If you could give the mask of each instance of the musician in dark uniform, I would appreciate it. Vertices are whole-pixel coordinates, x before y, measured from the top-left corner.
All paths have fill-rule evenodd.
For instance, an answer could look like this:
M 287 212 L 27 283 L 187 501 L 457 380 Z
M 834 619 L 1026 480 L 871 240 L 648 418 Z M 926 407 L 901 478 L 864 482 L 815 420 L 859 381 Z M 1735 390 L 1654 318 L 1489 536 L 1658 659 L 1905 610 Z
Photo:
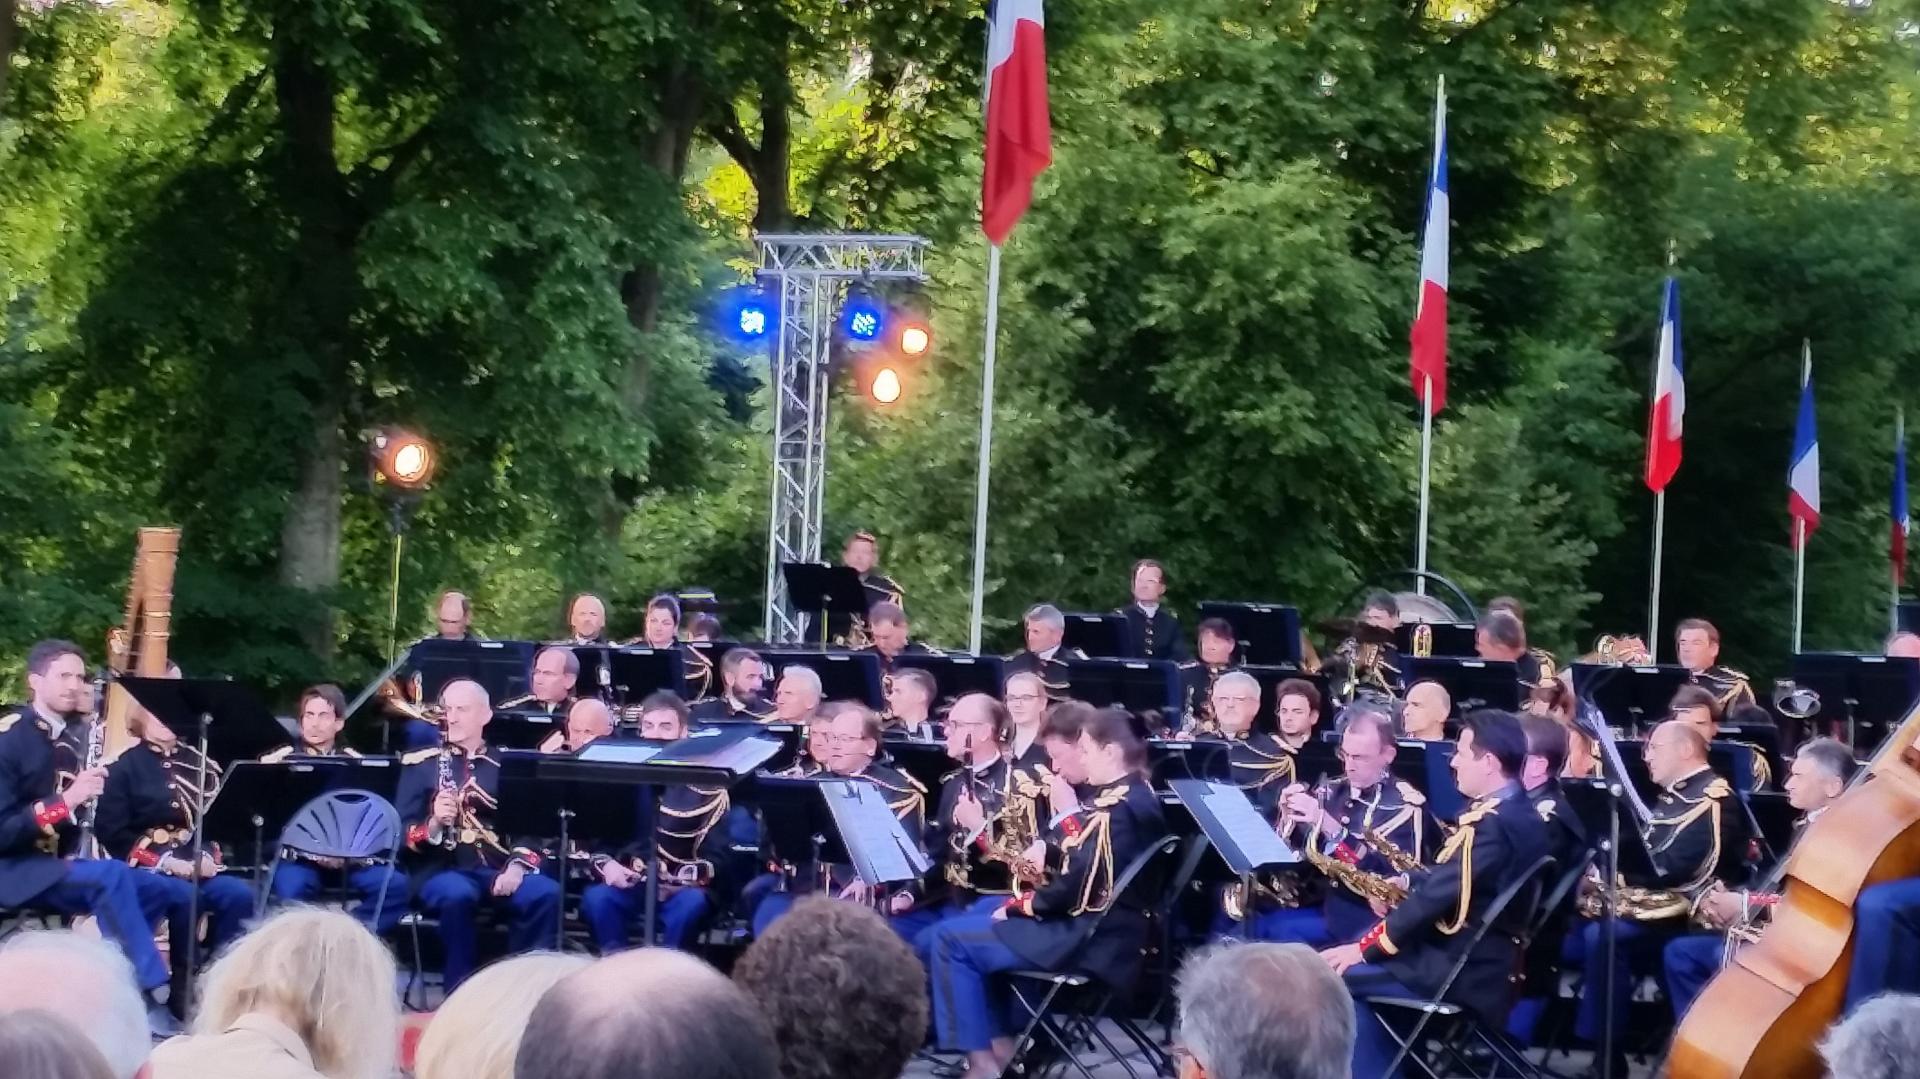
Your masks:
M 0 709 L 0 908 L 94 916 L 103 936 L 117 945 L 130 961 L 148 1004 L 150 1023 L 158 1034 L 178 1032 L 154 996 L 169 983 L 168 968 L 155 946 L 152 927 L 165 912 L 170 895 L 157 878 L 112 859 L 74 857 L 87 804 L 101 794 L 109 777 L 105 767 L 81 768 L 63 785 L 58 785 L 55 744 L 81 717 L 77 711 L 87 679 L 86 661 L 78 647 L 64 640 L 36 642 L 27 655 L 28 706 Z
M 501 702 L 500 709 L 563 719 L 572 703 L 580 669 L 579 657 L 568 646 L 546 646 L 536 654 L 530 676 L 530 693 Z
M 1300 844 L 1311 844 L 1326 856 L 1386 878 L 1399 873 L 1388 856 L 1389 849 L 1417 858 L 1425 854 L 1427 827 L 1424 795 L 1410 785 L 1393 777 L 1391 770 L 1397 751 L 1390 716 L 1377 708 L 1349 706 L 1340 745 L 1345 777 L 1335 784 L 1322 777 L 1312 789 L 1298 779 L 1279 793 L 1279 824 Z M 1303 943 L 1316 947 L 1356 940 L 1377 920 L 1366 898 L 1330 880 L 1321 907 L 1273 908 L 1258 914 L 1248 932 L 1252 939 Z
M 493 712 L 485 689 L 472 680 L 458 679 L 444 687 L 441 698 L 446 714 L 445 747 L 406 754 L 395 803 L 403 822 L 421 909 L 438 919 L 445 960 L 443 982 L 450 992 L 476 968 L 478 947 L 476 913 L 483 900 L 505 908 L 510 917 L 509 948 L 514 952 L 557 947 L 558 882 L 542 873 L 541 853 L 529 845 L 512 845 L 492 827 L 498 792 L 499 764 L 489 753 L 484 736 Z
M 240 879 L 224 875 L 223 855 L 217 844 L 204 840 L 198 862 L 194 860 L 193 828 L 217 793 L 223 770 L 215 761 L 205 760 L 203 769 L 198 747 L 184 743 L 157 717 L 143 707 L 131 710 L 132 732 L 139 740 L 111 763 L 96 815 L 96 832 L 104 851 L 152 877 L 168 893 L 167 910 L 170 941 L 185 942 L 200 939 L 190 915 L 196 911 L 206 918 L 205 948 L 212 954 L 239 935 L 254 906 L 251 888 Z M 187 964 L 175 963 L 175 991 L 185 998 L 183 979 Z M 169 669 L 170 676 L 178 677 L 178 667 Z
M 1432 997 L 1465 952 L 1479 919 L 1494 899 L 1549 851 L 1544 823 L 1518 783 L 1526 754 L 1526 738 L 1515 716 L 1481 709 L 1466 716 L 1452 763 L 1459 791 L 1472 801 L 1430 867 L 1412 872 L 1406 897 L 1355 943 L 1334 946 L 1322 952 L 1332 969 L 1344 976 L 1356 1000 L 1356 1040 L 1353 1076 L 1385 1075 L 1397 1048 L 1362 997 L 1384 995 Z M 1448 999 L 1479 1014 L 1484 1021 L 1496 1025 L 1505 1018 L 1515 959 L 1513 934 L 1523 930 L 1526 912 L 1510 912 L 1511 924 L 1484 935 L 1450 990 Z
M 708 849 L 709 837 L 727 815 L 731 804 L 725 787 L 674 786 L 663 789 L 655 842 L 656 863 L 660 873 L 660 895 L 657 910 L 660 945 L 680 949 L 697 936 L 714 909 L 710 889 L 715 877 L 715 864 Z M 603 956 L 630 947 L 630 928 L 643 914 L 647 898 L 645 845 L 636 841 L 613 853 L 592 855 L 592 865 L 598 880 L 581 895 L 581 914 Z M 658 692 L 641 703 L 640 737 L 672 743 L 688 736 L 691 722 L 687 706 L 671 692 Z
M 724 652 L 719 665 L 721 694 L 692 704 L 692 718 L 697 723 L 736 720 L 766 721 L 772 717 L 774 709 L 761 695 L 767 667 L 759 654 L 748 648 L 736 647 Z
M 546 753 L 576 753 L 590 744 L 613 735 L 615 724 L 612 710 L 606 702 L 596 697 L 583 697 L 573 700 L 567 710 L 563 723 L 539 743 L 538 751 Z
M 1147 939 L 1148 922 L 1144 906 L 1160 890 L 1150 878 L 1128 896 L 1117 895 L 1113 887 L 1128 865 L 1166 834 L 1158 798 L 1128 763 L 1143 750 L 1126 712 L 1107 708 L 1090 716 L 1079 738 L 1089 794 L 1077 807 L 1054 807 L 1062 815 L 1058 842 L 1030 846 L 1027 861 L 1046 864 L 1047 883 L 1019 900 L 1011 899 L 990 915 L 976 914 L 949 919 L 932 930 L 930 975 L 935 1026 L 940 1047 L 968 1053 L 970 1075 L 998 1076 L 1010 1059 L 1012 1043 L 1006 1036 L 1007 1001 L 996 999 L 995 975 L 1012 969 L 1083 970 L 1107 986 L 1128 987 L 1135 977 Z M 1093 937 L 1084 937 L 1085 919 L 1107 910 Z
M 1755 704 L 1755 699 L 1747 674 L 1719 663 L 1721 644 L 1720 633 L 1712 623 L 1704 619 L 1689 618 L 1680 621 L 1676 627 L 1676 653 L 1679 663 L 1689 671 L 1691 681 L 1712 693 L 1723 717 L 1739 706 Z
M 1089 658 L 1080 649 L 1064 647 L 1065 619 L 1059 609 L 1050 604 L 1040 604 L 1028 609 L 1023 620 L 1026 649 L 1007 658 L 1006 675 L 1025 673 L 1035 674 L 1041 679 L 1048 700 L 1056 702 L 1072 697 L 1068 660 Z
M 1180 662 L 1188 659 L 1189 651 L 1178 619 L 1162 602 L 1166 590 L 1165 569 L 1157 560 L 1143 559 L 1134 564 L 1131 583 L 1132 603 L 1115 611 L 1126 619 L 1126 655 L 1131 658 L 1164 659 Z
M 594 593 L 583 592 L 576 594 L 569 599 L 566 609 L 568 636 L 552 643 L 569 646 L 603 646 L 609 644 L 605 632 L 607 619 L 605 602 Z
M 1706 984 L 1722 966 L 1728 927 L 1739 925 L 1754 927 L 1761 913 L 1779 902 L 1778 892 L 1727 888 L 1710 890 L 1697 904 L 1701 919 L 1716 927 L 1714 931 L 1688 934 L 1671 940 L 1663 951 L 1662 963 L 1668 996 L 1677 1019 L 1683 1018 Z M 1850 748 L 1835 739 L 1818 737 L 1801 746 L 1792 758 L 1784 788 L 1791 805 L 1802 814 L 1795 824 L 1795 842 L 1805 827 L 1825 812 L 1847 787 L 1857 767 Z M 1868 963 L 1885 950 L 1886 937 L 1862 936 L 1856 939 L 1873 942 L 1874 947 L 1856 949 L 1854 964 Z
M 1231 779 L 1260 806 L 1270 809 L 1277 799 L 1278 792 L 1297 779 L 1296 752 L 1308 736 L 1318 716 L 1318 694 L 1308 682 L 1290 679 L 1275 690 L 1284 707 L 1306 713 L 1303 718 L 1294 720 L 1296 739 L 1286 742 L 1269 733 L 1254 728 L 1261 701 L 1259 681 L 1243 671 L 1229 671 L 1214 682 L 1210 709 L 1221 737 L 1228 742 Z M 1305 733 L 1296 729 L 1304 721 Z
M 942 739 L 941 726 L 931 718 L 931 706 L 939 690 L 934 676 L 923 670 L 906 667 L 895 673 L 886 686 L 888 709 L 885 719 L 885 736 L 927 741 Z
M 1475 651 L 1482 660 L 1513 662 L 1521 685 L 1528 690 L 1537 686 L 1541 680 L 1543 671 L 1540 659 L 1528 647 L 1525 626 L 1519 617 L 1507 610 L 1490 610 L 1479 618 L 1475 628 Z
M 1214 684 L 1220 676 L 1238 666 L 1232 661 L 1236 643 L 1232 627 L 1225 619 L 1209 618 L 1201 621 L 1197 627 L 1198 658 L 1180 663 L 1183 708 L 1178 731 L 1196 735 L 1217 733 L 1218 729 L 1214 722 L 1211 703 Z
M 1057 707 L 1060 701 L 1050 705 L 1048 692 L 1041 675 L 1031 672 L 1015 673 L 1007 678 L 1003 692 L 1003 698 L 1012 717 L 1013 731 L 1008 750 L 1016 765 L 1031 771 L 1047 762 L 1045 747 L 1041 743 L 1041 733 L 1045 717 L 1050 707 Z
M 1560 781 L 1570 750 L 1569 729 L 1550 717 L 1528 713 L 1519 717 L 1528 747 L 1520 783 L 1547 830 L 1549 849 L 1555 860 L 1554 875 L 1564 874 L 1585 857 L 1592 846 L 1584 825 L 1567 800 Z M 1525 997 L 1517 1002 L 1505 1028 L 1523 1044 L 1529 1043 L 1538 1018 L 1559 986 L 1564 940 L 1572 912 L 1564 906 L 1535 937 L 1526 957 Z
M 918 837 L 926 834 L 925 788 L 911 776 L 877 760 L 883 731 L 879 715 L 862 705 L 839 701 L 828 725 L 825 771 L 818 776 L 823 780 L 861 779 L 879 788 L 909 837 Z M 797 869 L 786 890 L 769 895 L 757 905 L 751 920 L 757 937 L 813 887 L 822 866 Z M 842 898 L 865 900 L 870 898 L 866 886 L 854 874 L 851 866 L 824 866 L 828 885 Z
M 963 695 L 950 710 L 946 733 L 947 752 L 962 766 L 942 779 L 939 804 L 927 827 L 925 847 L 935 865 L 918 887 L 893 896 L 889 904 L 890 924 L 927 962 L 931 927 L 947 919 L 970 913 L 989 913 L 1015 891 L 1009 854 L 1025 851 L 1045 823 L 1048 771 L 1018 768 L 1006 752 L 1013 720 L 1004 705 L 983 693 Z
M 877 538 L 872 532 L 861 530 L 850 535 L 843 550 L 842 564 L 858 572 L 867 610 L 880 603 L 888 603 L 898 607 L 904 607 L 904 591 L 895 581 L 878 571 L 879 552 Z M 847 647 L 856 647 L 868 643 L 866 618 L 831 611 L 828 616 L 828 636 L 834 643 Z
M 678 628 L 681 622 L 681 603 L 674 595 L 663 593 L 652 597 L 645 608 L 642 635 L 635 643 L 660 651 L 677 651 L 682 657 L 683 677 L 688 693 L 687 699 L 696 700 L 708 696 L 713 690 L 713 662 L 706 652 L 688 647 L 678 636 Z
M 279 903 L 308 902 L 321 893 L 326 873 L 345 872 L 348 885 L 358 900 L 353 913 L 377 932 L 387 932 L 398 925 L 407 908 L 408 881 L 404 874 L 391 865 L 362 865 L 348 867 L 336 860 L 289 856 L 283 853 L 272 875 L 272 897 Z M 343 756 L 357 758 L 361 755 L 337 741 L 344 727 L 345 698 L 340 689 L 330 683 L 307 688 L 299 699 L 300 734 L 297 742 L 262 755 L 262 763 L 277 764 L 296 758 Z
M 1677 688 L 1670 701 L 1668 717 L 1687 723 L 1711 744 L 1717 742 L 1742 747 L 1750 752 L 1752 789 L 1767 789 L 1772 783 L 1773 771 L 1763 747 L 1749 741 L 1721 737 L 1721 725 L 1724 718 L 1719 701 L 1712 690 L 1701 684 L 1687 684 Z M 1771 716 L 1762 709 L 1749 705 L 1743 707 L 1745 712 L 1757 714 L 1764 723 L 1772 723 Z
M 1614 1022 L 1624 1022 L 1636 979 L 1654 971 L 1666 942 L 1685 930 L 1692 901 L 1716 881 L 1730 887 L 1742 879 L 1748 843 L 1747 818 L 1733 798 L 1732 786 L 1708 767 L 1708 741 L 1684 721 L 1668 720 L 1659 724 L 1648 738 L 1645 751 L 1649 774 L 1662 791 L 1650 809 L 1646 838 L 1656 876 L 1651 879 L 1626 878 L 1626 885 L 1650 890 L 1644 898 L 1615 919 L 1615 964 L 1612 981 Z M 1598 1045 L 1602 1036 L 1607 976 L 1600 920 L 1586 920 L 1568 952 L 1583 963 L 1585 972 L 1575 1034 Z

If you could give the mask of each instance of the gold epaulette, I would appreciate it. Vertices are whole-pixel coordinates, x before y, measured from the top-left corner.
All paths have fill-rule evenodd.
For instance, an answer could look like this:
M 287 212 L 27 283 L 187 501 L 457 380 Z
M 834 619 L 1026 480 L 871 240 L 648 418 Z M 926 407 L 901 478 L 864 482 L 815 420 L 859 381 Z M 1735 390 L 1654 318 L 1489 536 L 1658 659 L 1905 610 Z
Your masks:
M 426 747 L 402 754 L 400 760 L 403 765 L 419 764 L 435 758 L 441 751 L 439 747 Z
M 17 724 L 23 717 L 22 713 L 18 711 L 12 711 L 0 717 L 0 734 L 4 734 Z
M 1536 810 L 1544 822 L 1549 822 L 1554 819 L 1558 805 L 1553 799 L 1545 799 L 1535 803 Z
M 1124 801 L 1131 785 L 1122 785 L 1101 794 L 1094 799 L 1093 807 L 1098 810 L 1108 810 Z
M 1496 810 L 1498 803 L 1496 799 L 1483 799 L 1470 807 L 1461 814 L 1457 823 L 1457 827 L 1464 828 L 1477 822 Z
M 534 694 L 530 693 L 503 702 L 495 707 L 502 709 L 519 707 L 528 704 L 536 699 Z
M 939 781 L 943 786 L 948 782 L 959 776 L 967 770 L 967 766 L 964 765 L 941 776 Z
M 1708 785 L 1703 792 L 1702 796 L 1706 798 L 1721 799 L 1728 797 L 1732 794 L 1732 788 L 1726 779 L 1716 776 Z
M 290 744 L 268 752 L 259 758 L 259 763 L 270 764 L 277 764 L 287 759 L 293 752 L 293 748 Z
M 1423 793 L 1405 781 L 1400 779 L 1397 783 L 1397 788 L 1405 803 L 1412 806 L 1419 807 L 1426 805 L 1427 799 Z

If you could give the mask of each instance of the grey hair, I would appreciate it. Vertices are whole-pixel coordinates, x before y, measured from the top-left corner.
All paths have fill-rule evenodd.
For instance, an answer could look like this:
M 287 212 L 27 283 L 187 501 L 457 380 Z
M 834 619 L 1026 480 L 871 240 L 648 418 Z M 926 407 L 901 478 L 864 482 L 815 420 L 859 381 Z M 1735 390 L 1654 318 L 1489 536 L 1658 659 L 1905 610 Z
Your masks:
M 147 1062 L 152 1045 L 144 1004 L 132 965 L 117 947 L 101 939 L 63 930 L 22 932 L 0 945 L 0 1012 L 34 1007 L 57 1014 L 78 1028 L 105 1058 L 116 1079 L 131 1079 Z
M 580 668 L 580 661 L 578 656 L 570 647 L 562 646 L 549 646 L 540 650 L 535 659 L 536 666 L 539 659 L 548 653 L 559 653 L 563 659 L 563 673 L 570 675 L 578 675 Z
M 1390 703 L 1359 700 L 1348 705 L 1341 711 L 1336 726 L 1337 732 L 1342 736 L 1356 725 L 1372 729 L 1378 737 L 1383 747 L 1394 746 L 1398 734 L 1403 728 L 1403 720 L 1395 706 L 1398 702 Z
M 1902 994 L 1882 994 L 1869 1000 L 1827 1034 L 1818 1047 L 1833 1079 L 1899 1079 L 1912 1074 L 1911 1062 L 1920 1054 L 1920 997 Z
M 1253 691 L 1257 696 L 1261 688 L 1257 679 L 1244 671 L 1234 670 L 1220 675 L 1213 685 L 1215 689 L 1225 686 L 1234 685 Z
M 782 681 L 792 678 L 811 691 L 816 698 L 820 697 L 823 693 L 823 688 L 821 680 L 817 672 L 809 666 L 794 664 L 783 668 L 779 676 Z
M 1226 943 L 1205 948 L 1189 959 L 1179 973 L 1177 999 L 1181 1041 L 1211 1079 L 1349 1079 L 1355 1040 L 1355 1010 L 1349 991 L 1314 950 L 1302 944 Z
M 1064 616 L 1060 610 L 1051 604 L 1042 603 L 1029 608 L 1023 618 L 1023 622 L 1030 623 L 1038 623 L 1055 629 L 1064 630 L 1065 626 Z

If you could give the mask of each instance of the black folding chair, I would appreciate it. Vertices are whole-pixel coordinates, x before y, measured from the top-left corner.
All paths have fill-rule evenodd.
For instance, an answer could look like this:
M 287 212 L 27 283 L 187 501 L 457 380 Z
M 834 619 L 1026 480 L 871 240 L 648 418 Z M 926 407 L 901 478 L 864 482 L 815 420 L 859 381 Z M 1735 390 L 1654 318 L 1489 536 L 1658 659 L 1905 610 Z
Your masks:
M 1140 1079 L 1121 1052 L 1098 1026 L 1124 986 L 1110 985 L 1075 967 L 1078 952 L 1093 938 L 1110 912 L 1141 890 L 1159 899 L 1159 883 L 1149 868 L 1171 855 L 1181 844 L 1178 835 L 1166 835 L 1141 851 L 1115 881 L 1112 900 L 1104 910 L 1088 918 L 1074 956 L 1062 971 L 1018 970 L 1007 974 L 1015 999 L 1028 1018 L 1014 1044 L 1011 1068 L 1026 1065 L 1030 1074 L 1043 1076 L 1062 1064 L 1070 1064 L 1086 1079 L 1094 1079 L 1093 1073 L 1078 1057 L 1072 1046 L 1081 1041 L 1097 1041 L 1132 1079 Z M 1037 1034 L 1057 1055 L 1041 1064 L 1027 1059 L 1030 1051 L 1038 1045 Z M 1136 1027 L 1128 1035 L 1144 1048 L 1151 1043 Z M 1157 1053 L 1155 1072 L 1162 1072 L 1165 1053 Z
M 1502 1033 L 1479 1022 L 1471 1011 L 1445 998 L 1485 937 L 1494 930 L 1511 906 L 1519 905 L 1524 928 L 1513 936 L 1516 958 L 1521 956 L 1537 918 L 1545 876 L 1555 860 L 1544 854 L 1506 886 L 1483 912 L 1466 947 L 1436 991 L 1427 999 L 1379 996 L 1364 998 L 1381 1024 L 1400 1047 L 1382 1077 L 1355 1077 L 1359 1079 L 1386 1079 L 1397 1074 L 1403 1064 L 1411 1062 L 1432 1079 L 1440 1079 L 1441 1074 L 1417 1051 L 1429 1025 L 1438 1017 L 1455 1025 L 1455 1037 L 1441 1040 L 1439 1052 L 1471 1075 L 1472 1069 L 1466 1066 L 1456 1045 L 1465 1033 L 1478 1033 L 1495 1054 L 1496 1062 L 1513 1068 L 1522 1076 L 1537 1076 L 1540 1072 L 1516 1050 L 1510 1054 L 1501 1051 L 1512 1046 Z M 1413 1012 L 1419 1017 L 1403 1037 L 1386 1018 L 1386 1011 Z

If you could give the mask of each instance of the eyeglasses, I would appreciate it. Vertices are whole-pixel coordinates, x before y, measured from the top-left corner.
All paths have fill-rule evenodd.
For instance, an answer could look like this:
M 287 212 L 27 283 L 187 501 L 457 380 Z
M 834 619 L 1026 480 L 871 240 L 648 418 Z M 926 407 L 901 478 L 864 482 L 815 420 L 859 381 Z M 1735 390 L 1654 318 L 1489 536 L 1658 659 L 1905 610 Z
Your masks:
M 1041 695 L 1035 694 L 1010 694 L 1005 699 L 1007 703 L 1013 703 L 1017 702 L 1026 703 L 1036 702 L 1042 699 Z

